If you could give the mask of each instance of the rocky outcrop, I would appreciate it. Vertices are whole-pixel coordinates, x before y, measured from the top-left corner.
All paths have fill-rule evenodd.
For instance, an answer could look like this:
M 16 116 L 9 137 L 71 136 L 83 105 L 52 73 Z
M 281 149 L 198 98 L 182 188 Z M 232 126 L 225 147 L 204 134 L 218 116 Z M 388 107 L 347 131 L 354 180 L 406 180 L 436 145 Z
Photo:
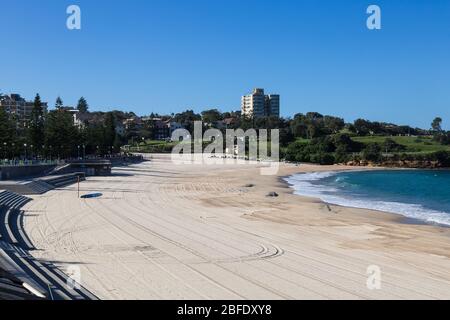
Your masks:
M 431 161 L 409 160 L 389 160 L 383 161 L 379 163 L 375 163 L 363 160 L 352 160 L 345 164 L 349 166 L 373 167 L 378 167 L 401 168 L 406 168 L 429 169 L 434 169 L 445 168 L 439 161 Z

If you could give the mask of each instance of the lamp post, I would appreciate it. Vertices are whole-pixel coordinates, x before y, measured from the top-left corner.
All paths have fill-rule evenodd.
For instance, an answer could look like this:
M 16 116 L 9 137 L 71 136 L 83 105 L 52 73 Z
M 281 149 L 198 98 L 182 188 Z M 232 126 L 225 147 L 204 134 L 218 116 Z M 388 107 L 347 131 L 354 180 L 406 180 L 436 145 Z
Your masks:
M 77 148 L 78 156 L 78 160 L 80 160 L 80 145 L 78 145 Z
M 4 151 L 4 158 L 6 161 L 7 155 L 7 143 L 5 142 L 3 143 Z
M 25 160 L 24 158 L 25 162 L 27 158 L 27 145 L 28 144 L 24 143 L 25 155 Z
M 86 147 L 83 143 L 83 159 L 85 159 L 86 155 L 85 148 L 86 150 Z

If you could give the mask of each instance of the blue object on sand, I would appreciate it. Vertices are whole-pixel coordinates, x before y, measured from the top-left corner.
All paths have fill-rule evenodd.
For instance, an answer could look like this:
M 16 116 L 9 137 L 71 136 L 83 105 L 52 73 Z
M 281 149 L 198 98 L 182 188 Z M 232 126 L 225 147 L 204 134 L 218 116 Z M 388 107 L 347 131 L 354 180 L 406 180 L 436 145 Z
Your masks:
M 81 198 L 85 199 L 92 198 L 97 198 L 102 196 L 102 193 L 92 193 L 94 194 L 89 194 L 81 196 Z

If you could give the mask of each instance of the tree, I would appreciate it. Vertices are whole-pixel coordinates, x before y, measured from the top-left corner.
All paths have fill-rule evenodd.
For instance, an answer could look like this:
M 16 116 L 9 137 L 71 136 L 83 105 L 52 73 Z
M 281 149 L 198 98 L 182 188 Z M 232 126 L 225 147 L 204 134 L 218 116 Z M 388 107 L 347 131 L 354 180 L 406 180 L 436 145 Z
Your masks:
M 439 162 L 442 167 L 450 167 L 450 152 L 446 151 L 439 151 L 435 152 L 430 155 L 433 160 L 435 160 Z
M 103 144 L 107 152 L 105 153 L 108 153 L 114 145 L 116 140 L 116 132 L 115 128 L 116 128 L 114 115 L 110 112 L 108 112 L 106 116 L 104 127 L 104 142 Z
M 39 94 L 37 94 L 34 100 L 33 107 L 31 114 L 31 116 L 28 134 L 30 145 L 32 145 L 35 152 L 38 153 L 42 152 L 42 146 L 44 142 L 44 113 L 41 100 Z
M 223 119 L 223 117 L 221 113 L 216 109 L 212 109 L 210 110 L 206 110 L 201 113 L 202 117 L 202 121 L 207 124 L 213 124 L 213 123 Z
M 338 148 L 341 152 L 343 151 L 347 153 L 358 152 L 359 152 L 363 149 L 364 145 L 361 143 L 352 140 L 350 136 L 346 134 L 337 134 L 333 136 L 332 135 L 333 142 L 336 147 L 337 150 Z
M 87 127 L 83 130 L 84 132 L 84 141 L 86 148 L 86 154 L 97 154 L 101 152 L 100 147 L 101 146 L 103 146 L 104 133 L 104 129 L 102 125 L 94 124 L 96 125 L 91 125 Z
M 334 164 L 335 160 L 336 160 L 333 154 L 320 152 L 318 153 L 312 154 L 310 160 L 314 163 L 318 163 L 322 165 L 330 165 Z
M 306 118 L 310 120 L 315 121 L 321 120 L 325 117 L 323 115 L 317 112 L 307 112 L 306 114 Z
M 63 106 L 63 102 L 60 96 L 58 96 L 56 100 L 55 107 L 55 109 L 60 110 Z
M 281 128 L 279 132 L 279 142 L 281 146 L 286 147 L 287 145 L 295 140 L 294 136 L 289 129 L 290 128 Z
M 300 137 L 305 138 L 307 135 L 307 130 L 306 119 L 304 115 L 302 114 L 296 114 L 290 124 L 290 128 L 292 133 L 294 137 Z
M 397 143 L 391 138 L 386 138 L 383 144 L 383 150 L 386 152 L 397 152 L 406 150 L 406 147 L 403 145 Z
M 83 97 L 81 97 L 78 102 L 77 107 L 78 111 L 81 113 L 87 113 L 88 111 L 88 104 L 85 98 Z
M 319 136 L 317 128 L 313 123 L 311 123 L 307 125 L 307 129 L 306 130 L 307 134 L 307 138 L 310 139 L 314 138 Z
M 78 129 L 74 124 L 72 116 L 69 112 L 59 109 L 50 112 L 47 117 L 46 125 L 45 129 L 46 145 L 51 151 L 52 155 L 61 158 L 65 158 L 75 156 L 77 152 L 77 147 L 81 141 Z
M 436 117 L 433 121 L 431 125 L 431 126 L 433 130 L 434 131 L 438 133 L 440 133 L 442 130 L 441 126 L 442 124 L 442 118 L 438 117 Z
M 371 131 L 371 122 L 363 119 L 358 119 L 354 121 L 353 127 L 355 131 L 358 135 L 363 136 L 368 135 Z
M 322 114 L 315 112 L 309 112 L 305 115 L 301 114 L 296 114 L 290 124 L 291 131 L 295 137 L 300 137 L 310 139 L 320 137 L 326 135 L 327 133 L 331 133 L 339 131 L 344 124 L 343 120 L 341 119 L 329 116 L 324 117 Z M 326 124 L 331 126 L 326 128 Z M 340 123 L 342 120 L 342 124 Z
M 330 116 L 325 116 L 323 119 L 324 125 L 326 130 L 330 133 L 337 133 L 345 127 L 345 123 L 343 119 L 341 118 Z
M 183 125 L 183 127 L 187 129 L 191 134 L 193 134 L 194 128 L 194 121 L 201 121 L 201 115 L 197 114 L 192 110 L 187 110 L 183 112 L 175 115 L 174 117 L 174 121 L 178 122 Z
M 363 150 L 362 155 L 364 160 L 374 162 L 378 162 L 381 160 L 382 156 L 382 151 L 380 145 L 376 143 L 371 143 L 366 146 L 367 147 Z
M 0 106 L 0 147 L 2 150 L 0 157 L 8 158 L 9 154 L 13 154 L 12 144 L 15 140 L 15 135 L 14 124 L 11 119 L 9 115 L 4 108 Z
M 347 163 L 350 159 L 350 154 L 349 154 L 345 145 L 338 145 L 335 151 L 335 159 L 336 163 Z

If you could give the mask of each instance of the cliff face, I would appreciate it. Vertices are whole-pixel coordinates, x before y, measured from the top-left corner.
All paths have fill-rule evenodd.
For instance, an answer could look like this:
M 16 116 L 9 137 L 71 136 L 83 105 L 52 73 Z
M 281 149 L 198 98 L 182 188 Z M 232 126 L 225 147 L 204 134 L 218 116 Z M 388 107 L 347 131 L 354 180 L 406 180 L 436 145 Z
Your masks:
M 354 160 L 347 163 L 347 165 L 352 166 L 364 166 L 375 167 L 380 166 L 378 167 L 401 168 L 409 168 L 428 169 L 432 169 L 445 168 L 439 161 L 431 161 L 409 160 L 393 160 L 383 161 L 379 163 L 375 163 L 362 160 Z

